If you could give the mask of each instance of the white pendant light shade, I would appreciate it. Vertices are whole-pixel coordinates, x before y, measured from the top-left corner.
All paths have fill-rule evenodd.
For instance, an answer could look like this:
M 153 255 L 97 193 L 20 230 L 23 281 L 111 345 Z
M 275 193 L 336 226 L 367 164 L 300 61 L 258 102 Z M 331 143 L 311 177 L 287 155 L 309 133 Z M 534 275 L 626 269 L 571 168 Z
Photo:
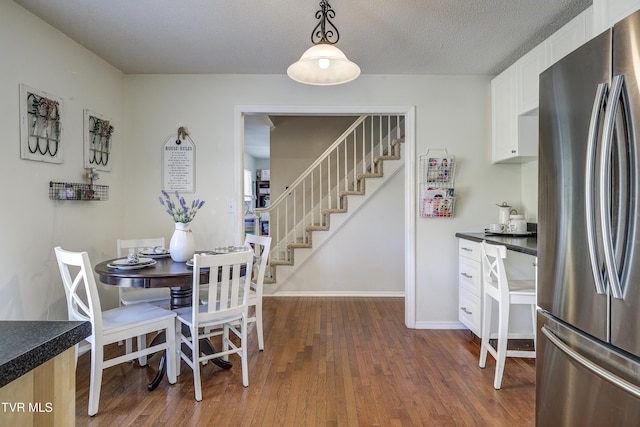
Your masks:
M 358 65 L 348 60 L 344 53 L 332 44 L 322 43 L 313 46 L 305 51 L 299 60 L 287 68 L 287 73 L 290 78 L 301 83 L 315 85 L 335 85 L 349 82 L 355 79 L 359 76 L 361 71 Z

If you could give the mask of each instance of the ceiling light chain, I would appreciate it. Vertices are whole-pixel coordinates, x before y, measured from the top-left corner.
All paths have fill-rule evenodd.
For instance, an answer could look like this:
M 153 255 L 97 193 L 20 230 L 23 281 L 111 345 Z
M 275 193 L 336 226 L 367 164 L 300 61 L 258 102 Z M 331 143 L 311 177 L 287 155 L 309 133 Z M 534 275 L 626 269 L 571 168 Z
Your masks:
M 316 19 L 320 19 L 320 21 L 313 30 L 311 36 L 311 43 L 316 44 L 324 43 L 331 44 L 336 44 L 340 37 L 337 27 L 329 20 L 335 18 L 335 12 L 326 0 L 321 0 L 320 5 L 321 9 L 317 11 L 315 15 Z M 328 23 L 332 29 L 326 30 L 326 25 Z

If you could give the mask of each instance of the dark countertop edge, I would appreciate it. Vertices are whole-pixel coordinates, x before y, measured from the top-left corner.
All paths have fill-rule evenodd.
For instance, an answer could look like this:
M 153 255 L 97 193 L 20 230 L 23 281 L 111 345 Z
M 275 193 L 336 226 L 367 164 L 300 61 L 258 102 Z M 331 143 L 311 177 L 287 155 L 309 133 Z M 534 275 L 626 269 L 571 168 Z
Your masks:
M 0 361 L 0 387 L 4 386 L 67 350 L 91 335 L 91 323 L 86 321 L 0 321 L 0 325 L 3 325 L 3 329 L 19 323 L 25 326 L 25 324 L 35 329 L 42 338 L 35 340 L 29 348 L 19 349 L 20 353 L 14 357 Z M 11 340 L 10 333 L 2 333 L 2 346 L 10 346 L 15 345 Z
M 458 232 L 454 235 L 458 238 L 464 239 L 477 242 L 481 242 L 485 240 L 490 243 L 502 245 L 506 246 L 507 249 L 529 255 L 537 256 L 537 236 L 521 237 L 486 235 L 484 233 L 472 232 Z

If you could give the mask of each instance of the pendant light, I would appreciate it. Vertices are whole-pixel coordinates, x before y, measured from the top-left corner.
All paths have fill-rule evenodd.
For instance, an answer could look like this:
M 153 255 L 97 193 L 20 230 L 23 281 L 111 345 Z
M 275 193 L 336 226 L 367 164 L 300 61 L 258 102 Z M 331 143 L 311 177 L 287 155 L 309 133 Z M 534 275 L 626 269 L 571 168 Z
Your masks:
M 305 51 L 298 61 L 288 67 L 287 73 L 290 78 L 301 83 L 313 85 L 335 85 L 349 82 L 360 76 L 360 69 L 358 65 L 348 60 L 345 54 L 335 45 L 339 39 L 339 33 L 336 26 L 329 20 L 335 17 L 335 12 L 326 0 L 321 0 L 320 5 L 321 9 L 316 12 L 316 18 L 321 20 L 311 33 L 311 42 L 315 45 Z M 328 24 L 330 28 L 326 29 Z

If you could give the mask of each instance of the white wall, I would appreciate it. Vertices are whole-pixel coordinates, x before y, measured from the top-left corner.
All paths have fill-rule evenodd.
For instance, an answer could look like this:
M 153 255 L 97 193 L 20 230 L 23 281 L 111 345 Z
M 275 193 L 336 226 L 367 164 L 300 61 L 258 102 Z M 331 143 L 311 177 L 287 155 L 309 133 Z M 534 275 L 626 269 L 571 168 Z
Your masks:
M 93 261 L 115 256 L 115 239 L 122 231 L 123 182 L 123 145 L 132 142 L 125 138 L 124 107 L 124 75 L 120 72 L 12 2 L 0 1 L 0 55 L 3 59 L 0 74 L 0 128 L 2 135 L 0 165 L 3 207 L 0 211 L 2 225 L 0 251 L 0 319 L 67 319 L 66 304 L 53 249 L 57 245 L 72 250 L 87 250 Z M 19 102 L 19 87 L 21 83 L 63 98 L 65 121 L 63 125 L 64 164 L 54 164 L 20 159 Z M 113 173 L 102 173 L 97 183 L 110 186 L 109 201 L 92 202 L 48 200 L 48 181 L 85 182 L 83 164 L 83 111 L 85 107 L 111 118 L 115 127 L 113 142 Z M 100 290 L 105 305 L 114 304 L 118 295 L 115 289 Z
M 168 137 L 184 124 L 196 146 L 196 193 L 186 198 L 199 197 L 207 202 L 192 224 L 198 247 L 239 243 L 241 213 L 227 213 L 227 201 L 236 199 L 242 188 L 235 188 L 234 108 L 238 105 L 416 106 L 416 156 L 432 148 L 447 148 L 457 159 L 456 194 L 458 198 L 455 217 L 448 219 L 416 219 L 416 316 L 418 327 L 452 327 L 457 325 L 457 245 L 455 231 L 479 231 L 497 216 L 496 202 L 521 199 L 521 168 L 516 165 L 490 165 L 490 76 L 408 76 L 364 75 L 349 84 L 333 87 L 304 86 L 280 75 L 124 75 L 11 2 L 0 2 L 0 55 L 11 60 L 11 66 L 4 66 L 0 79 L 0 122 L 6 150 L 0 161 L 5 186 L 4 232 L 0 255 L 0 318 L 64 318 L 64 306 L 52 249 L 56 244 L 72 249 L 87 249 L 94 263 L 114 254 L 115 238 L 159 235 L 170 239 L 174 225 L 157 202 L 161 184 L 161 148 Z M 18 84 L 23 82 L 64 98 L 68 120 L 65 129 L 68 146 L 64 165 L 55 165 L 19 160 Z M 68 202 L 47 200 L 48 180 L 82 180 L 82 112 L 86 107 L 112 118 L 117 129 L 114 141 L 114 170 L 103 174 L 100 183 L 110 185 L 110 199 L 106 202 Z M 101 291 L 110 296 L 105 305 L 114 302 L 112 288 Z M 381 263 L 373 256 L 371 266 Z
M 404 259 L 404 168 L 401 167 L 397 174 L 391 177 L 365 205 L 349 218 L 336 234 L 297 267 L 294 272 L 281 284 L 276 285 L 278 294 L 345 295 L 355 295 L 394 296 L 403 295 L 405 290 Z
M 529 222 L 537 223 L 538 215 L 538 161 L 537 160 L 522 165 L 522 204 L 525 214 L 525 219 Z
M 274 118 L 274 127 L 271 131 L 271 202 L 275 201 L 285 190 L 296 179 L 332 144 L 356 121 L 357 116 L 346 117 L 338 116 L 280 116 Z
M 347 85 L 332 87 L 305 86 L 290 80 L 284 75 L 128 75 L 126 79 L 127 97 L 128 137 L 134 142 L 126 159 L 129 178 L 137 185 L 131 189 L 125 227 L 145 234 L 163 232 L 170 238 L 172 225 L 155 200 L 160 189 L 161 146 L 168 135 L 174 133 L 180 124 L 186 125 L 197 148 L 197 198 L 206 200 L 206 205 L 192 225 L 199 247 L 237 243 L 237 216 L 226 211 L 226 201 L 234 198 L 239 190 L 234 188 L 234 137 L 233 120 L 234 108 L 239 105 L 360 106 L 387 106 L 416 105 L 417 154 L 423 154 L 430 148 L 447 148 L 458 160 L 456 192 L 458 198 L 456 216 L 450 219 L 417 219 L 416 317 L 420 327 L 449 327 L 457 323 L 457 242 L 454 236 L 456 231 L 478 231 L 497 218 L 496 202 L 521 199 L 521 169 L 519 165 L 492 165 L 490 161 L 490 76 L 390 76 L 364 75 Z M 311 289 L 317 289 L 323 285 L 320 277 L 309 279 Z M 380 262 L 372 257 L 371 268 Z

